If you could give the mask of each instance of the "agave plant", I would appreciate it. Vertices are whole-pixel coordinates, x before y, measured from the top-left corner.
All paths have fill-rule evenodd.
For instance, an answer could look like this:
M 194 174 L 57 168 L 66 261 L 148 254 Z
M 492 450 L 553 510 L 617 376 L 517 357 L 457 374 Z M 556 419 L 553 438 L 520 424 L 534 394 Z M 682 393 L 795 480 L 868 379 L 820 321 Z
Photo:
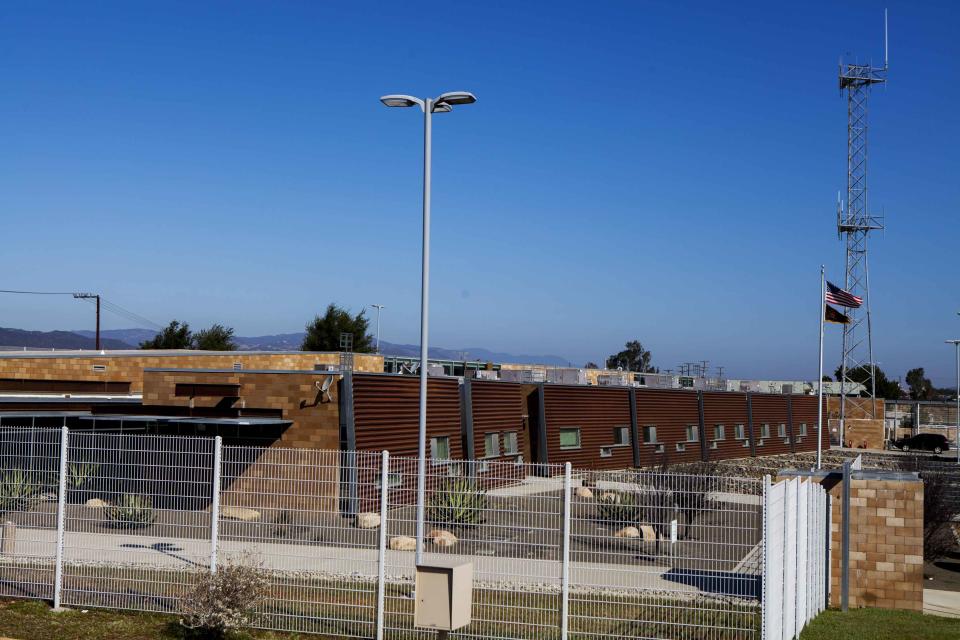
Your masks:
M 153 523 L 156 517 L 153 511 L 152 502 L 148 496 L 137 494 L 124 494 L 114 503 L 108 504 L 104 509 L 105 518 L 116 528 L 135 528 L 148 526 Z
M 599 494 L 596 499 L 597 513 L 600 520 L 616 524 L 634 524 L 641 521 L 641 504 L 636 493 L 632 492 L 609 491 Z
M 0 514 L 12 511 L 24 511 L 30 508 L 39 496 L 39 486 L 31 475 L 21 470 L 15 470 L 4 473 L 0 478 Z
M 82 489 L 92 477 L 96 475 L 100 469 L 100 465 L 96 463 L 87 462 L 85 463 L 72 463 L 68 465 L 67 482 L 68 489 L 76 491 Z
M 480 488 L 471 480 L 467 478 L 450 478 L 444 480 L 438 488 L 431 494 L 427 507 L 427 518 L 430 522 L 441 525 L 454 525 L 467 526 L 476 525 L 482 522 L 487 503 L 486 491 Z

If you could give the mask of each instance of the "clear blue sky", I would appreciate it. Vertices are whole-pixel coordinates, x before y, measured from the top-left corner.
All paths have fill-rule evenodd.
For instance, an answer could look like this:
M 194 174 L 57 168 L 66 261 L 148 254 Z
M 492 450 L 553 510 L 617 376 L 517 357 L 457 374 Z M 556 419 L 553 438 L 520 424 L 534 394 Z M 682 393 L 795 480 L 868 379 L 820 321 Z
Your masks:
M 707 358 L 734 377 L 815 377 L 819 268 L 840 280 L 843 248 L 835 233 L 835 194 L 845 183 L 846 106 L 835 81 L 839 55 L 882 58 L 882 7 L 890 5 L 891 68 L 889 85 L 874 92 L 871 105 L 871 203 L 887 213 L 887 232 L 875 236 L 871 255 L 876 358 L 894 378 L 913 366 L 925 366 L 939 385 L 953 381 L 952 354 L 942 340 L 960 336 L 957 266 L 960 75 L 959 10 L 954 2 L 737 3 L 614 2 L 354 3 L 312 2 L 6 2 L 0 5 L 0 229 L 0 288 L 91 290 L 161 323 L 175 317 L 197 326 L 223 321 L 242 335 L 295 331 L 331 300 L 355 309 L 384 303 L 384 340 L 418 342 L 421 123 L 414 111 L 386 110 L 376 99 L 383 94 L 473 90 L 480 102 L 435 119 L 432 344 L 453 348 L 479 346 L 518 353 L 555 353 L 580 364 L 618 350 L 626 339 L 641 338 L 661 367 Z M 91 326 L 90 308 L 70 299 L 0 298 L 0 326 L 47 329 Z M 839 359 L 838 329 L 830 328 L 828 369 Z M 107 316 L 105 327 L 126 328 L 130 322 Z

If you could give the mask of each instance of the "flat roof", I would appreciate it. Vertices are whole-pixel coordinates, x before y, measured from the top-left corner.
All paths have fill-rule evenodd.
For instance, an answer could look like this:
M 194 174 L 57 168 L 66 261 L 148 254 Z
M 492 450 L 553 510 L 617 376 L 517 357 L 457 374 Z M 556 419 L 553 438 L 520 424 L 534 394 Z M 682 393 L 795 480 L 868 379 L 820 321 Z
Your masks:
M 164 349 L 152 350 L 131 349 L 127 350 L 68 350 L 0 351 L 0 358 L 100 358 L 123 357 L 165 357 L 188 356 L 230 356 L 234 357 L 255 356 L 267 356 L 271 355 L 280 356 L 298 355 L 302 356 L 321 355 L 338 355 L 342 352 L 294 351 L 208 351 L 184 349 Z M 384 357 L 380 354 L 360 353 L 352 355 Z
M 218 425 L 255 426 L 290 425 L 292 421 L 280 418 L 260 417 L 245 417 L 229 418 L 207 417 L 192 417 L 161 415 L 119 414 L 83 414 L 79 415 L 80 421 L 129 422 L 152 422 Z
M 39 417 L 80 417 L 90 415 L 89 412 L 67 411 L 10 411 L 8 412 L 0 412 L 0 420 L 11 417 L 26 417 L 30 418 Z
M 150 372 L 191 373 L 214 373 L 237 374 L 305 374 L 328 375 L 339 375 L 343 372 L 339 369 L 331 370 L 314 369 L 304 370 L 284 370 L 262 369 L 204 368 L 174 367 L 144 367 L 143 372 Z
M 63 403 L 94 402 L 100 404 L 138 404 L 142 402 L 142 394 L 115 395 L 67 394 L 38 394 L 0 394 L 0 403 L 20 403 L 27 402 L 50 403 Z

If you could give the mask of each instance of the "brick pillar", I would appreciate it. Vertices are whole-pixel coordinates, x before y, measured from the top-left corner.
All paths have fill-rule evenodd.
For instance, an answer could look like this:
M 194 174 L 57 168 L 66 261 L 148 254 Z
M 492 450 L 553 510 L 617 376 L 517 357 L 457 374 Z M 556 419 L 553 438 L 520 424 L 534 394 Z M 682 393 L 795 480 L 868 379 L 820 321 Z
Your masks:
M 854 471 L 851 476 L 849 517 L 850 521 L 849 608 L 872 607 L 923 611 L 923 484 L 916 474 L 880 471 Z M 779 479 L 802 475 L 819 481 L 831 495 L 831 606 L 840 607 L 843 516 L 843 480 L 841 471 L 802 472 L 787 470 L 779 473 Z

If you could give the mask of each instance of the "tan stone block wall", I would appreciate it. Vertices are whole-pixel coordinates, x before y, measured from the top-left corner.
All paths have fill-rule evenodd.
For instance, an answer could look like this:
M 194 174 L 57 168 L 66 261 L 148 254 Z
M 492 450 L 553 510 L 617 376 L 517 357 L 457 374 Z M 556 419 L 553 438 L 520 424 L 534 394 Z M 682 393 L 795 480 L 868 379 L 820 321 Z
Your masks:
M 855 479 L 851 483 L 851 506 L 849 607 L 874 607 L 923 611 L 923 481 Z M 839 607 L 841 593 L 842 527 L 842 482 L 830 489 L 832 498 L 831 604 Z
M 335 511 L 339 506 L 339 396 L 336 381 L 329 387 L 330 400 L 320 395 L 317 385 L 333 374 L 322 372 L 287 373 L 148 371 L 144 374 L 144 406 L 181 406 L 213 407 L 221 398 L 175 396 L 176 384 L 240 384 L 239 397 L 234 406 L 250 409 L 274 409 L 283 419 L 293 421 L 281 437 L 253 458 L 240 460 L 241 450 L 226 450 L 224 456 L 225 472 L 234 479 L 224 489 L 223 504 L 270 511 L 303 509 Z M 232 464 L 231 455 L 237 457 Z
M 847 446 L 855 448 L 884 449 L 885 440 L 884 436 L 885 432 L 884 419 L 846 419 L 845 424 L 845 431 L 844 436 Z M 839 421 L 830 421 L 830 428 L 839 427 Z
M 885 404 L 883 398 L 875 398 L 872 401 L 868 398 L 847 397 L 845 405 L 845 415 L 847 419 L 866 419 L 883 418 L 885 410 Z M 828 396 L 824 399 L 826 416 L 829 421 L 834 419 L 839 420 L 841 399 L 839 396 Z M 873 406 L 871 413 L 871 401 Z
M 102 356 L 95 352 L 81 356 L 65 355 L 61 357 L 28 357 L 6 354 L 0 355 L 0 377 L 25 379 L 103 381 L 129 382 L 133 393 L 143 390 L 143 372 L 144 368 L 233 369 L 235 363 L 241 363 L 243 370 L 283 370 L 310 371 L 317 365 L 339 365 L 340 353 L 294 352 L 265 353 L 184 351 L 164 354 L 153 354 L 149 351 L 116 353 L 108 351 Z M 383 355 L 354 354 L 354 370 L 364 372 L 383 372 Z M 105 365 L 105 371 L 94 371 L 94 365 Z

